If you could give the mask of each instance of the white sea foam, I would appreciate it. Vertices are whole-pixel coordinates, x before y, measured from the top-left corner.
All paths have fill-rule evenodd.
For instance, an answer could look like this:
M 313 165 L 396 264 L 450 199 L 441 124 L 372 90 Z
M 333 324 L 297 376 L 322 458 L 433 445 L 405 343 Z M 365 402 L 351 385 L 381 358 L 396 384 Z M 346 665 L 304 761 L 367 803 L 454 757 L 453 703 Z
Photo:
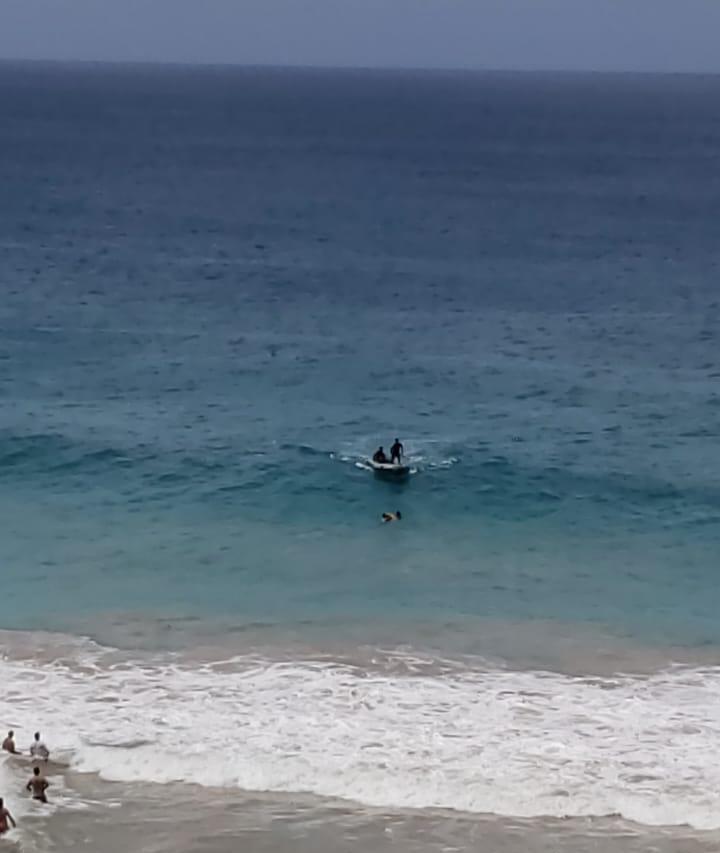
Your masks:
M 425 675 L 372 674 L 346 665 L 308 662 L 276 663 L 238 660 L 220 665 L 185 666 L 174 663 L 101 663 L 99 658 L 76 665 L 1 661 L 0 675 L 6 688 L 0 698 L 0 720 L 13 722 L 21 740 L 38 726 L 53 747 L 67 752 L 76 770 L 100 773 L 107 780 L 170 782 L 175 781 L 258 790 L 314 793 L 388 807 L 441 807 L 511 816 L 577 816 L 618 814 L 648 826 L 688 824 L 699 829 L 720 828 L 720 669 L 672 669 L 646 677 L 580 678 L 551 673 L 484 670 Z
M 3 798 L 5 806 L 16 820 L 20 821 L 27 811 L 28 803 L 28 798 L 22 794 L 21 778 L 12 769 L 9 765 L 9 759 L 4 756 L 0 759 L 0 794 Z M 11 831 L 6 838 L 17 840 L 19 835 L 18 831 Z
M 53 771 L 49 769 L 45 772 L 51 779 L 50 802 L 44 805 L 33 801 L 25 787 L 31 774 L 32 765 L 29 760 L 3 754 L 0 758 L 0 794 L 3 798 L 4 804 L 18 824 L 16 828 L 9 831 L 3 838 L 3 842 L 11 842 L 21 850 L 26 849 L 26 817 L 36 818 L 50 815 L 60 802 L 63 807 L 76 808 L 78 803 L 68 797 L 62 782 L 51 775 Z M 18 747 L 26 745 L 18 743 Z M 4 739 L 4 730 L 1 735 Z

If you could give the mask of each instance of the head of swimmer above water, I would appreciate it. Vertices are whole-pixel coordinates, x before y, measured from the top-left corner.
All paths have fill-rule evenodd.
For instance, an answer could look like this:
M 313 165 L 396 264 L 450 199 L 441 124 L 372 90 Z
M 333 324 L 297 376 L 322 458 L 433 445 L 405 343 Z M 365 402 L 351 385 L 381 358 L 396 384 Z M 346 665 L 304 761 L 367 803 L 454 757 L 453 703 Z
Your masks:
M 382 513 L 382 518 L 384 522 L 388 522 L 392 521 L 401 520 L 402 518 L 402 514 L 398 509 L 395 513 L 387 512 Z

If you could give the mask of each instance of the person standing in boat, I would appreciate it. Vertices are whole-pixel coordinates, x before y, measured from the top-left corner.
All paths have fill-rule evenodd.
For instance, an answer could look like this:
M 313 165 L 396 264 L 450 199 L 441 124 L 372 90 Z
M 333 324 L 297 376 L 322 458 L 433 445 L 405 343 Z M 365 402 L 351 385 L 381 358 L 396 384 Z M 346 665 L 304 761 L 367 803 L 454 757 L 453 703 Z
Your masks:
M 392 464 L 400 464 L 402 457 L 404 453 L 404 448 L 402 444 L 397 437 L 393 444 L 390 451 L 391 453 L 391 460 Z

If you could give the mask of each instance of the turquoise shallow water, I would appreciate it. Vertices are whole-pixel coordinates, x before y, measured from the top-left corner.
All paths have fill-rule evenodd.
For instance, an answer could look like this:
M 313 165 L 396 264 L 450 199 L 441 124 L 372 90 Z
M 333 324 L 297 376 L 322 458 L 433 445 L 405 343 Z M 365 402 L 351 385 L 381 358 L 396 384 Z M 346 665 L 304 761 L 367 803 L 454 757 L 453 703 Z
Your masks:
M 0 65 L 0 573 L 0 675 L 0 720 L 24 746 L 39 726 L 54 753 L 52 804 L 41 813 L 19 795 L 27 766 L 0 761 L 0 791 L 20 819 L 19 840 L 27 849 L 225 852 L 245 837 L 253 850 L 476 849 L 478 837 L 498 851 L 663 849 L 684 853 L 718 848 L 720 693 L 717 557 L 720 519 L 718 318 L 719 78 L 354 73 Z M 397 435 L 404 441 L 414 473 L 403 485 L 378 481 L 362 465 L 368 454 Z M 401 508 L 402 523 L 382 526 L 381 511 Z
M 107 611 L 185 614 L 253 622 L 477 618 L 599 622 L 623 635 L 693 644 L 718 642 L 716 555 L 720 514 L 717 268 L 717 82 L 713 79 L 320 74 L 272 72 L 47 69 L 5 65 L 0 76 L 2 172 L 2 427 L 0 435 L 3 595 L 0 620 L 7 627 L 67 627 Z M 418 472 L 403 487 L 376 481 L 355 464 L 399 434 Z M 400 507 L 406 520 L 390 529 L 377 525 L 380 512 Z

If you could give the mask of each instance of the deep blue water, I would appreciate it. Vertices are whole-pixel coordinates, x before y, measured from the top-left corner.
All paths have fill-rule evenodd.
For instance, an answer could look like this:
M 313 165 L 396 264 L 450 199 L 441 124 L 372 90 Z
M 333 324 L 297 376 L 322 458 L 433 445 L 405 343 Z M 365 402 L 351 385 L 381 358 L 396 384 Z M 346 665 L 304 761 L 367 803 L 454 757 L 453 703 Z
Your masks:
M 194 616 L 243 624 L 433 623 L 532 620 L 595 624 L 636 640 L 720 643 L 718 554 L 720 513 L 719 433 L 720 78 L 374 73 L 0 65 L 0 392 L 1 626 L 70 628 L 117 613 Z M 355 464 L 399 434 L 418 470 L 404 486 L 379 482 Z M 380 512 L 401 508 L 403 523 L 382 527 Z

